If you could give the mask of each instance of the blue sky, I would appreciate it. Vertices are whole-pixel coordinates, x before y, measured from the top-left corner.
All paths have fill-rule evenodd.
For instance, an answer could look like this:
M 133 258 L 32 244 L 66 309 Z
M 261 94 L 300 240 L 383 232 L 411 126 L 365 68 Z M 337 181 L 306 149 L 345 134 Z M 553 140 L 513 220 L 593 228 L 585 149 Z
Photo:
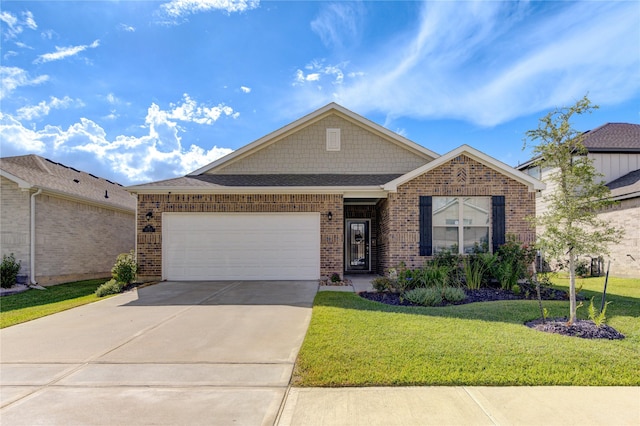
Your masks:
M 180 176 L 190 172 L 333 101 L 442 155 L 462 144 L 468 144 L 514 167 L 530 158 L 530 151 L 522 149 L 525 131 L 537 127 L 538 119 L 554 108 L 571 105 L 586 94 L 601 108 L 575 121 L 575 128 L 586 131 L 608 122 L 640 123 L 640 4 L 636 1 L 573 1 L 366 2 L 214 0 L 134 1 L 3 1 L 0 9 L 1 51 L 0 134 L 2 157 L 34 153 L 126 185 Z

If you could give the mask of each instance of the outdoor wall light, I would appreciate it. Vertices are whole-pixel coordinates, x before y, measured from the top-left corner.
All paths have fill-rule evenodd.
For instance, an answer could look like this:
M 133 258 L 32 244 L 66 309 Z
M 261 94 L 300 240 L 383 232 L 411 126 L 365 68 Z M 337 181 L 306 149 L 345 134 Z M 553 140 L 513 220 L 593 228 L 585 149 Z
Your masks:
M 145 215 L 147 221 L 151 221 L 150 220 L 153 216 L 153 214 L 150 210 L 146 215 L 146 217 Z
M 327 215 L 329 221 L 331 221 L 333 216 L 331 211 L 329 211 Z

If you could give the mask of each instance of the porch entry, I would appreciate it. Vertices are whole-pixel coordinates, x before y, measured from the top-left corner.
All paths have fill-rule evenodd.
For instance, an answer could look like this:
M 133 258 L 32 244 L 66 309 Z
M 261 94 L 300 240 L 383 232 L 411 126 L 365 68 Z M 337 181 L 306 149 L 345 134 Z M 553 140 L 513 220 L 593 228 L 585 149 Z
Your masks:
M 370 219 L 347 219 L 345 225 L 345 271 L 371 271 L 370 250 Z

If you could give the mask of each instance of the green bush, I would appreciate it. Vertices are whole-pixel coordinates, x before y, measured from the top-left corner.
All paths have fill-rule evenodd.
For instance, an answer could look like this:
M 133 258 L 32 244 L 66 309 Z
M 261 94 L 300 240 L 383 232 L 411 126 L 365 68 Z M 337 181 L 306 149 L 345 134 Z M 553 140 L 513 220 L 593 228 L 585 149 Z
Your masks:
M 496 255 L 498 260 L 494 265 L 493 274 L 498 280 L 503 290 L 512 290 L 517 283 L 519 279 L 526 278 L 528 273 L 529 268 L 535 259 L 536 253 L 535 248 L 524 245 L 518 240 L 516 236 L 508 234 L 506 243 L 500 246 Z
M 395 287 L 393 280 L 391 278 L 384 276 L 386 277 L 377 277 L 372 280 L 372 285 L 375 291 L 380 292 L 393 291 Z
M 444 300 L 451 302 L 458 302 L 463 300 L 466 298 L 466 294 L 463 289 L 457 287 L 448 286 L 441 288 L 441 293 Z
M 450 267 L 446 265 L 438 265 L 430 263 L 427 263 L 423 268 L 413 271 L 412 276 L 414 281 L 415 287 L 443 287 L 448 285 L 450 280 Z
M 436 306 L 441 305 L 443 301 L 456 302 L 466 299 L 466 295 L 463 289 L 450 286 L 445 286 L 443 287 L 429 287 L 415 288 L 404 293 L 403 298 L 415 304 L 426 306 Z
M 112 269 L 112 277 L 118 282 L 129 284 L 134 281 L 137 271 L 137 264 L 135 260 L 135 255 L 133 250 L 128 253 L 123 253 L 118 256 L 115 264 Z
M 19 260 L 17 263 L 13 252 L 9 256 L 3 255 L 2 262 L 0 265 L 0 286 L 3 288 L 10 288 L 16 283 L 16 279 L 21 267 L 21 263 Z
M 113 294 L 117 294 L 121 292 L 125 285 L 125 283 L 119 282 L 114 279 L 111 279 L 98 287 L 95 292 L 97 297 L 103 297 L 107 295 Z
M 479 253 L 472 254 L 464 258 L 463 265 L 463 269 L 467 288 L 472 289 L 479 289 L 485 284 L 491 275 L 491 271 L 497 259 L 495 255 L 488 253 L 477 252 Z
M 436 306 L 442 304 L 442 295 L 440 290 L 436 288 L 415 288 L 404 293 L 402 297 L 412 303 L 421 305 L 426 306 Z

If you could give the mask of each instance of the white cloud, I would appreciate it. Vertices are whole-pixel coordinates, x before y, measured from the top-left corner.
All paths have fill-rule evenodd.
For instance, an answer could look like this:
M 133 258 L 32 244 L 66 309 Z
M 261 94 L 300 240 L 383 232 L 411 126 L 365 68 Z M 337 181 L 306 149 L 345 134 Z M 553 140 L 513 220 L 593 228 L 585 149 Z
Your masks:
M 60 60 L 69 57 L 74 56 L 83 51 L 89 48 L 97 48 L 99 45 L 99 40 L 96 40 L 89 45 L 83 45 L 64 47 L 55 47 L 56 51 L 51 53 L 47 53 L 39 56 L 32 62 L 36 63 L 44 63 L 52 61 Z
M 32 78 L 29 76 L 28 72 L 20 68 L 0 66 L 0 99 L 2 99 L 10 94 L 17 88 L 23 86 L 32 86 L 41 84 L 49 80 L 49 75 L 42 75 Z
M 160 112 L 170 119 L 188 122 L 194 122 L 198 124 L 204 124 L 211 125 L 223 115 L 234 118 L 238 117 L 239 113 L 234 111 L 231 107 L 221 104 L 211 107 L 200 105 L 187 94 L 183 94 L 183 102 L 179 104 L 170 103 L 172 109 L 168 112 Z
M 124 184 L 130 184 L 184 175 L 234 151 L 228 148 L 213 146 L 210 150 L 194 145 L 185 146 L 182 140 L 177 122 L 182 121 L 198 122 L 203 119 L 216 121 L 212 117 L 235 116 L 233 109 L 225 106 L 209 108 L 194 105 L 191 99 L 185 94 L 184 102 L 179 105 L 173 105 L 169 111 L 165 111 L 155 104 L 149 106 L 145 121 L 146 134 L 141 136 L 119 135 L 111 139 L 107 137 L 107 133 L 100 125 L 84 117 L 66 129 L 59 126 L 46 125 L 40 130 L 29 129 L 15 117 L 0 113 L 0 138 L 3 142 L 3 155 L 20 155 L 28 153 L 37 153 L 50 156 L 67 164 L 81 163 L 92 165 L 88 168 L 82 167 L 86 171 L 118 181 Z M 72 100 L 62 100 L 55 101 L 61 104 L 73 104 Z
M 79 107 L 85 106 L 80 99 L 73 99 L 67 96 L 61 99 L 53 96 L 51 96 L 49 102 L 46 101 L 42 101 L 36 105 L 18 108 L 16 117 L 21 120 L 33 120 L 49 114 L 52 109 L 66 109 L 72 106 Z
M 317 17 L 311 23 L 311 27 L 314 32 L 319 35 L 323 43 L 329 47 L 342 47 L 346 43 L 342 40 L 352 43 L 359 40 L 359 34 L 365 12 L 363 5 L 358 2 L 346 2 L 344 3 L 328 3 L 321 9 Z
M 122 31 L 129 32 L 134 32 L 136 31 L 135 27 L 122 23 L 121 22 L 118 26 L 118 29 Z
M 33 30 L 37 29 L 37 25 L 33 17 L 33 14 L 29 11 L 22 12 L 20 19 L 15 15 L 6 11 L 2 11 L 0 14 L 0 21 L 5 23 L 6 27 L 4 34 L 5 39 L 11 39 L 15 38 L 22 33 L 25 27 Z
M 294 86 L 300 86 L 310 82 L 318 82 L 327 80 L 334 85 L 341 85 L 344 81 L 346 72 L 342 71 L 350 65 L 347 63 L 343 63 L 336 65 L 325 65 L 325 60 L 315 60 L 303 67 L 310 72 L 305 73 L 303 70 L 299 69 L 296 72 L 293 83 Z M 346 74 L 351 79 L 363 76 L 365 72 L 351 72 Z
M 250 93 L 252 89 L 248 87 L 244 86 L 241 86 L 240 88 L 243 93 Z
M 206 12 L 214 10 L 224 11 L 228 13 L 241 12 L 257 8 L 259 5 L 259 0 L 173 0 L 160 6 L 162 11 L 169 17 L 174 18 L 182 17 L 197 13 Z
M 613 103 L 628 100 L 640 92 L 640 55 L 632 53 L 640 51 L 640 10 L 635 2 L 564 2 L 548 9 L 528 2 L 424 2 L 416 24 L 408 25 L 405 32 L 387 40 L 386 44 L 369 49 L 364 57 L 352 57 L 350 63 L 357 64 L 358 70 L 339 64 L 331 75 L 327 66 L 296 72 L 294 84 L 298 89 L 298 98 L 294 101 L 302 105 L 319 105 L 334 100 L 363 114 L 373 111 L 385 112 L 389 117 L 438 118 L 452 118 L 461 119 L 484 126 L 493 126 L 516 118 L 574 102 L 587 92 L 594 103 Z M 359 78 L 339 80 L 338 71 L 349 77 L 358 72 Z M 315 73 L 320 74 L 320 81 L 309 81 L 308 76 Z M 333 84 L 320 86 L 321 81 L 330 77 Z

